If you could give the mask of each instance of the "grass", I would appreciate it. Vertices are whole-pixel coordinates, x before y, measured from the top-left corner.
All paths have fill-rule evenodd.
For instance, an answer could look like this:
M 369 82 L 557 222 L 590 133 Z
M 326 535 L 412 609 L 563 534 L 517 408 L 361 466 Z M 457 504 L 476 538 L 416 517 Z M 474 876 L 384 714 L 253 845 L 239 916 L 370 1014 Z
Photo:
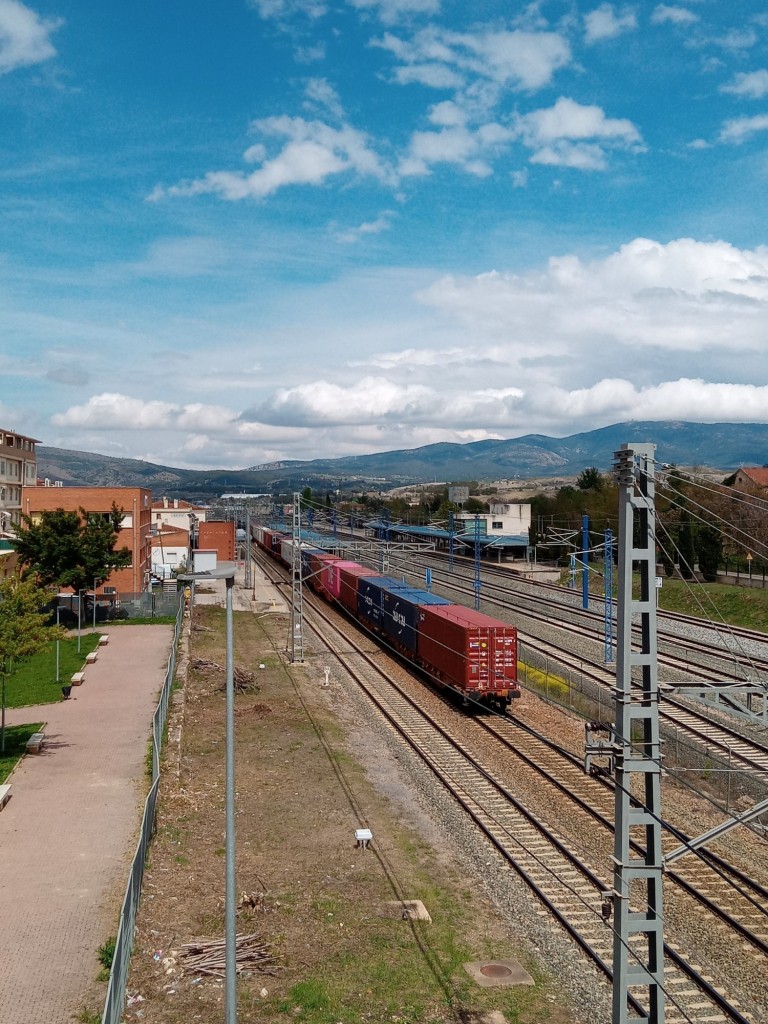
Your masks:
M 768 589 L 743 587 L 718 583 L 699 583 L 664 578 L 659 593 L 659 607 L 663 610 L 671 611 L 728 623 L 732 625 L 761 630 L 768 628 Z
M 98 647 L 99 633 L 81 634 L 80 652 L 78 654 L 76 637 L 68 637 L 60 642 L 60 681 L 56 683 L 56 644 L 53 643 L 42 651 L 24 661 L 7 677 L 6 696 L 6 707 L 12 708 L 57 702 L 62 699 L 61 686 L 69 681 L 72 674 L 82 670 L 87 654 Z
M 41 730 L 43 726 L 42 722 L 13 726 L 7 726 L 5 732 L 5 750 L 0 756 L 0 783 L 4 782 L 26 751 L 25 744 L 32 734 Z

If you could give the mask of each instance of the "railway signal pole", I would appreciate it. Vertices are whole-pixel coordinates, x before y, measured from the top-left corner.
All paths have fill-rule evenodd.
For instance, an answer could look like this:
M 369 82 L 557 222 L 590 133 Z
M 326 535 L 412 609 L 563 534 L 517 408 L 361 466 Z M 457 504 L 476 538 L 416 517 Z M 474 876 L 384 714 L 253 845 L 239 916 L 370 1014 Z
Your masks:
M 661 827 L 661 752 L 658 700 L 655 552 L 655 485 L 653 444 L 624 444 L 614 455 L 614 468 L 619 488 L 619 553 L 617 610 L 617 646 L 614 735 L 615 791 L 613 994 L 612 1024 L 663 1024 L 665 1017 L 662 874 L 663 862 Z M 645 855 L 632 857 L 631 839 L 639 839 L 639 829 L 644 833 Z M 632 650 L 632 617 L 640 623 L 640 650 Z M 628 1008 L 630 994 L 647 1008 L 641 1017 Z M 633 570 L 639 574 L 639 598 L 633 596 Z M 633 791 L 638 802 L 633 804 Z

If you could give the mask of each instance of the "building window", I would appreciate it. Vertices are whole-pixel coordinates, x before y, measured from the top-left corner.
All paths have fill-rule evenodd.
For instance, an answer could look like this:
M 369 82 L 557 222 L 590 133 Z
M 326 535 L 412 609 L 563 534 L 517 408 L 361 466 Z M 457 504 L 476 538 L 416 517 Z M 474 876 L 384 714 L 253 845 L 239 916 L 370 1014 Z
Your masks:
M 492 524 L 492 529 L 497 530 L 502 530 L 503 528 L 503 521 L 493 521 Z

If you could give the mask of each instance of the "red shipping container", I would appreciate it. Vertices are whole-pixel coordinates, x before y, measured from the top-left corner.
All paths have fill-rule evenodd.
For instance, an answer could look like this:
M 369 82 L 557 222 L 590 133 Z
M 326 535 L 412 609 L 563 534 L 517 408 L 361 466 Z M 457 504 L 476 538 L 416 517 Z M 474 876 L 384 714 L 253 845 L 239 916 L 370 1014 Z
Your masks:
M 355 567 L 360 564 L 349 560 L 341 560 L 328 564 L 323 570 L 322 576 L 324 590 L 329 593 L 333 599 L 340 599 L 341 581 L 340 569 Z
M 306 580 L 311 588 L 322 594 L 327 594 L 323 582 L 324 569 L 328 565 L 339 561 L 338 556 L 327 553 L 320 554 L 312 553 L 308 558 L 310 573 Z
M 363 577 L 377 577 L 381 574 L 355 563 L 336 563 L 332 570 L 338 568 L 340 577 L 338 598 L 353 614 L 357 618 L 357 606 L 358 578 Z
M 481 696 L 486 693 L 517 689 L 517 631 L 515 627 L 501 622 L 478 611 L 457 605 L 439 606 L 420 606 L 418 657 L 427 669 L 439 679 L 463 691 Z

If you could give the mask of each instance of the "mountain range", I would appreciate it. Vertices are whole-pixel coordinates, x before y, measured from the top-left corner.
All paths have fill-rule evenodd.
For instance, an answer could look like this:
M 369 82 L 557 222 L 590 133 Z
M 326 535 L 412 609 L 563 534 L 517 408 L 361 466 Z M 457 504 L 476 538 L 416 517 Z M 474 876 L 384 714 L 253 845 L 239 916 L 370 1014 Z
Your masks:
M 572 476 L 593 465 L 603 472 L 611 468 L 614 452 L 625 442 L 655 443 L 657 461 L 688 467 L 709 467 L 726 473 L 741 466 L 761 466 L 768 461 L 768 424 L 699 423 L 675 421 L 647 422 L 629 421 L 562 438 L 536 434 L 505 440 L 487 440 L 462 444 L 441 443 L 416 448 L 332 459 L 294 460 L 266 464 L 240 470 L 186 470 L 141 461 L 43 446 L 37 448 L 38 476 L 69 485 L 92 486 L 144 486 L 156 493 L 202 501 L 225 492 L 287 492 L 309 486 L 315 489 L 360 490 L 370 486 L 380 489 L 413 483 Z

